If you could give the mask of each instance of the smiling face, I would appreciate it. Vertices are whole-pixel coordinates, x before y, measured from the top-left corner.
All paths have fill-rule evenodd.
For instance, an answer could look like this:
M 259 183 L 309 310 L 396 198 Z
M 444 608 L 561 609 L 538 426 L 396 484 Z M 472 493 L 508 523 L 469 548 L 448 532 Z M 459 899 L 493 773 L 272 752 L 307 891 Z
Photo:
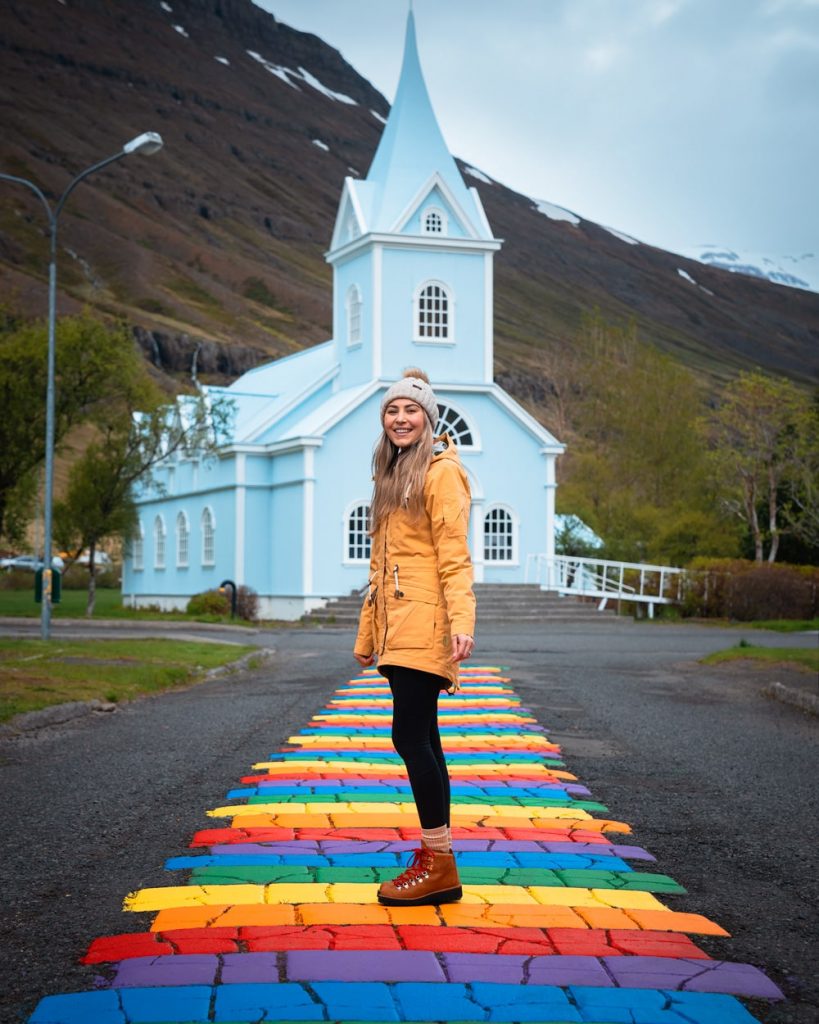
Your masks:
M 400 398 L 390 403 L 387 407 L 384 414 L 384 429 L 391 442 L 397 447 L 403 449 L 408 447 L 420 440 L 425 428 L 426 414 L 422 407 L 412 400 Z

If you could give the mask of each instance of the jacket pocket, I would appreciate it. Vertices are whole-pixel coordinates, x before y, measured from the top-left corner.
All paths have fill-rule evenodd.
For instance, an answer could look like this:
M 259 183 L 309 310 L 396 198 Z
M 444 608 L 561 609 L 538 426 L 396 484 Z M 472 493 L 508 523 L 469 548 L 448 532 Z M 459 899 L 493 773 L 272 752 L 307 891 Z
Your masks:
M 445 533 L 450 537 L 468 537 L 469 505 L 464 502 L 450 499 L 444 502 L 443 511 Z
M 438 602 L 438 594 L 413 585 L 402 583 L 401 596 L 389 596 L 387 602 L 387 625 L 386 648 L 390 650 L 415 649 L 431 649 L 434 644 L 436 606 Z

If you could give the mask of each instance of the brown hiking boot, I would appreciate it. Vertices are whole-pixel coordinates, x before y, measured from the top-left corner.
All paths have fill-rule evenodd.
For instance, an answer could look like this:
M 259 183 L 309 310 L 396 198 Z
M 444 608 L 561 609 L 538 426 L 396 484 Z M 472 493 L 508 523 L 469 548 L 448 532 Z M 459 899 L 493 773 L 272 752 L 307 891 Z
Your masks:
M 393 880 L 381 884 L 378 893 L 378 902 L 390 906 L 406 906 L 437 905 L 456 901 L 462 898 L 462 890 L 453 854 L 434 851 L 422 846 L 414 851 L 412 860 L 406 870 Z

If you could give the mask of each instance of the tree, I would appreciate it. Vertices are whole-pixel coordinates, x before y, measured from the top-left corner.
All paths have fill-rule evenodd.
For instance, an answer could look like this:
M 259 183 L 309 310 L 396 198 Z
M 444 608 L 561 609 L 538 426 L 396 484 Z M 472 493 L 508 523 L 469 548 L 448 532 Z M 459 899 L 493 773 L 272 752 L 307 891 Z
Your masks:
M 763 562 L 765 542 L 769 544 L 767 561 L 776 561 L 782 529 L 810 529 L 814 514 L 809 502 L 816 497 L 817 442 L 816 415 L 808 395 L 788 380 L 753 371 L 742 373 L 725 387 L 720 404 L 712 419 L 712 464 L 722 487 L 721 505 L 745 524 L 750 532 L 757 562 Z
M 233 404 L 223 398 L 212 402 L 206 394 L 182 396 L 170 407 L 141 366 L 132 369 L 129 386 L 123 388 L 120 400 L 95 416 L 97 435 L 71 469 L 67 491 L 63 500 L 55 504 L 55 534 L 62 546 L 78 555 L 86 548 L 89 553 L 89 582 L 86 615 L 93 616 L 96 590 L 96 553 L 103 539 L 116 537 L 127 543 L 138 520 L 133 491 L 136 482 L 153 483 L 153 471 L 159 464 L 179 454 L 207 458 L 216 452 L 226 436 Z
M 565 476 L 557 495 L 561 511 L 577 513 L 604 540 L 606 556 L 618 559 L 684 563 L 711 546 L 715 537 L 725 546 L 718 553 L 733 553 L 737 539 L 726 529 L 712 495 L 707 469 L 707 443 L 703 428 L 705 393 L 691 371 L 639 338 L 635 324 L 612 325 L 595 316 L 586 319 L 577 337 L 572 358 L 578 375 L 567 389 L 569 416 L 576 439 L 566 458 Z
M 791 533 L 808 548 L 819 549 L 819 392 L 816 392 L 811 403 L 806 403 L 797 416 L 793 452 L 793 463 L 786 484 L 784 518 Z
M 36 473 L 45 456 L 45 405 L 47 378 L 47 325 L 42 322 L 24 322 L 7 310 L 0 309 L 0 401 L 3 413 L 0 419 L 0 536 L 12 540 L 19 539 L 21 523 L 30 516 Z M 87 315 L 60 318 L 56 328 L 55 371 L 55 444 L 59 444 L 73 426 L 92 415 L 94 410 L 109 403 L 117 391 L 123 372 L 123 365 L 132 358 L 134 343 L 124 326 L 111 328 Z

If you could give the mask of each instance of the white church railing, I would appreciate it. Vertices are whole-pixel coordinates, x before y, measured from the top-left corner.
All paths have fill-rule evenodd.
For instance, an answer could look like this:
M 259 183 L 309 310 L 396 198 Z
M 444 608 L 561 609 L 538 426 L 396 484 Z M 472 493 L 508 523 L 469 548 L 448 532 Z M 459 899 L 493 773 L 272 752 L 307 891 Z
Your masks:
M 541 589 L 578 597 L 593 597 L 599 599 L 598 609 L 603 610 L 609 600 L 625 600 L 647 605 L 649 618 L 654 618 L 654 605 L 678 603 L 681 599 L 685 570 L 675 567 L 562 555 L 529 554 L 526 561 L 525 582 L 538 584 Z

